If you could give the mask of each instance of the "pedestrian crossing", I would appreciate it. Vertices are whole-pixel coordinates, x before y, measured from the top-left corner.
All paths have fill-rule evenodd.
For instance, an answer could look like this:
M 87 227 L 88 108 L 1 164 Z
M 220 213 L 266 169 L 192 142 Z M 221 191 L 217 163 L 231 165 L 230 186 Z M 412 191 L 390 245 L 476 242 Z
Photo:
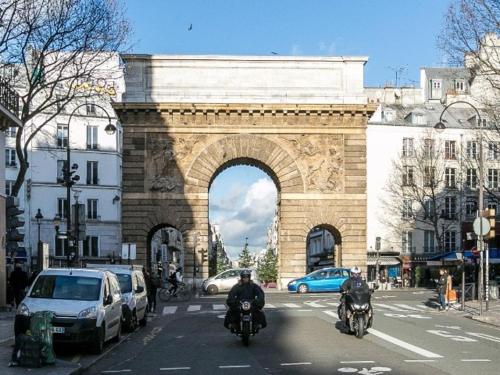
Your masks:
M 371 304 L 375 311 L 396 314 L 421 314 L 438 312 L 439 304 L 430 301 L 426 304 L 417 302 L 413 303 L 380 303 L 376 302 Z M 321 300 L 319 301 L 293 302 L 282 302 L 266 303 L 264 310 L 268 311 L 279 310 L 288 310 L 300 312 L 311 311 L 318 309 L 329 309 L 338 307 L 339 302 L 332 302 Z M 165 316 L 183 312 L 192 313 L 220 312 L 226 311 L 227 308 L 225 304 L 208 304 L 194 304 L 178 306 L 172 305 L 163 306 L 162 315 Z M 448 311 L 451 313 L 460 313 L 459 309 L 452 308 Z

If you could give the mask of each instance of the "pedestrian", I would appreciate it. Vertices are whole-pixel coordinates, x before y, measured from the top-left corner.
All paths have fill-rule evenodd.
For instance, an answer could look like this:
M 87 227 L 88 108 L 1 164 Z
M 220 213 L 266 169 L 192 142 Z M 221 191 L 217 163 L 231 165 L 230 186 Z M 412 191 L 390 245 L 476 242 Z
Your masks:
M 448 270 L 446 270 L 445 273 L 446 277 L 447 275 L 446 292 L 445 294 L 446 298 L 446 310 L 449 310 L 450 304 L 450 291 L 452 290 L 453 284 L 452 277 Z
M 408 283 L 408 274 L 409 273 L 405 272 L 403 274 L 402 280 L 403 278 L 403 287 L 406 288 L 409 286 Z
M 446 308 L 446 303 L 445 296 L 447 289 L 447 276 L 444 269 L 439 269 L 440 276 L 437 283 L 437 287 L 438 295 L 440 306 L 439 310 L 442 311 Z
M 11 273 L 9 281 L 13 291 L 16 305 L 16 309 L 19 306 L 25 295 L 25 290 L 28 285 L 28 277 L 26 272 L 22 270 L 21 264 L 17 263 L 13 272 Z
M 143 268 L 143 272 L 146 284 L 147 289 L 148 307 L 149 312 L 154 312 L 156 309 L 156 302 L 157 286 L 157 282 L 145 268 Z

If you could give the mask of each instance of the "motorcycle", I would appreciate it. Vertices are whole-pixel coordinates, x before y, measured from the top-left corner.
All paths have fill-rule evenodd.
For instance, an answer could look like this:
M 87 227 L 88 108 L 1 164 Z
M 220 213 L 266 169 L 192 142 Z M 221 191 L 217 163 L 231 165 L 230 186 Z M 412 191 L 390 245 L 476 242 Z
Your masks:
M 236 334 L 241 337 L 244 345 L 247 346 L 249 345 L 249 337 L 255 335 L 258 331 L 258 327 L 254 327 L 253 321 L 252 306 L 251 301 L 247 300 L 241 300 L 240 303 L 240 330 Z
M 361 290 L 353 290 L 345 294 L 345 309 L 342 308 L 342 304 L 339 305 L 338 310 L 338 315 L 340 320 L 346 323 L 350 333 L 354 333 L 357 338 L 361 339 L 364 335 L 367 329 L 372 326 L 373 316 L 373 310 L 370 302 L 373 289 L 368 292 Z M 345 318 L 343 315 L 345 310 Z

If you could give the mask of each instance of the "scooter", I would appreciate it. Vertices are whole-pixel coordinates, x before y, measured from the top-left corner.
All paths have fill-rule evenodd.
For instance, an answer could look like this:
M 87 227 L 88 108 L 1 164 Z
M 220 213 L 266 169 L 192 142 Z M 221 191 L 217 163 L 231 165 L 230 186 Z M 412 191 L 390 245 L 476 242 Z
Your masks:
M 362 339 L 367 329 L 372 326 L 373 318 L 373 310 L 370 301 L 373 290 L 366 292 L 366 290 L 353 290 L 345 294 L 345 312 L 346 316 L 344 318 L 344 309 L 342 309 L 342 304 L 339 305 L 338 312 L 339 319 L 346 323 L 350 333 L 354 333 L 357 338 Z

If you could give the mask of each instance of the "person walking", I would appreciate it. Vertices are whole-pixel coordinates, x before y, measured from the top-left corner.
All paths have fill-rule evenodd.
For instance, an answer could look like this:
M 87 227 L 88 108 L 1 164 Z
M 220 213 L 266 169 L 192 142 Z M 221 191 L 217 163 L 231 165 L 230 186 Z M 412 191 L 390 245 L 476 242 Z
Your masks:
M 450 294 L 453 287 L 453 284 L 452 277 L 448 270 L 446 270 L 445 273 L 447 280 L 446 287 L 446 291 L 445 295 L 446 299 L 446 310 L 449 310 L 450 304 Z
M 16 304 L 16 308 L 19 306 L 25 295 L 25 289 L 28 285 L 28 277 L 26 272 L 22 270 L 21 264 L 17 263 L 13 272 L 11 273 L 9 281 L 11 286 L 13 290 L 15 302 Z
M 439 274 L 440 272 L 440 276 L 438 280 L 438 288 L 437 286 L 438 295 L 440 306 L 439 311 L 441 311 L 445 310 L 446 306 L 446 297 L 445 297 L 447 289 L 447 276 L 444 269 L 440 269 Z

